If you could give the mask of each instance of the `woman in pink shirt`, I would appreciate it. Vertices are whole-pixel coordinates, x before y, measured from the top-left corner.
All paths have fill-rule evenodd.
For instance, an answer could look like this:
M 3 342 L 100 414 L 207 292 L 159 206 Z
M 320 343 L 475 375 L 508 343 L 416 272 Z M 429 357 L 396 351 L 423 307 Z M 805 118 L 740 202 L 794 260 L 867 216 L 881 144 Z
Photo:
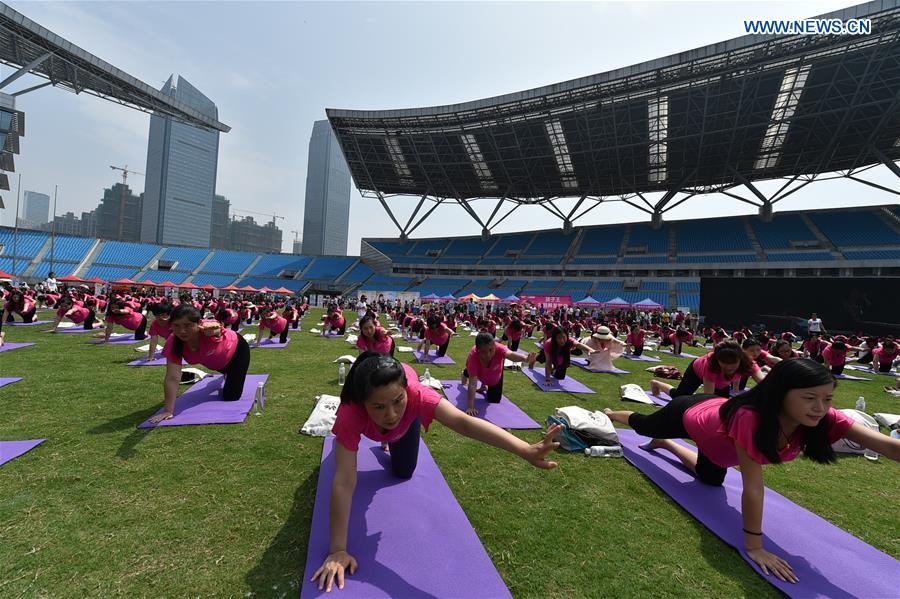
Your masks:
M 761 368 L 771 368 L 777 363 L 781 361 L 780 357 L 771 354 L 762 348 L 760 341 L 753 337 L 747 337 L 741 344 L 742 351 L 754 363 Z M 749 380 L 749 375 L 743 375 L 738 383 L 737 390 L 741 390 L 745 389 Z
M 672 353 L 677 356 L 682 355 L 682 348 L 689 338 L 689 333 L 684 329 L 679 327 L 668 337 L 672 345 Z
M 375 316 L 367 315 L 361 319 L 359 327 L 360 331 L 356 345 L 362 352 L 369 351 L 394 355 L 395 347 L 394 339 L 382 328 L 377 326 Z
M 241 320 L 237 311 L 224 305 L 215 313 L 215 319 L 221 323 L 225 327 L 229 327 L 232 331 L 238 332 L 240 328 Z
M 808 357 L 820 363 L 824 363 L 824 359 L 821 354 L 826 342 L 821 340 L 818 333 L 811 333 L 809 337 L 802 342 L 801 347 L 803 353 L 803 357 Z
M 436 357 L 441 357 L 445 356 L 449 346 L 450 339 L 455 333 L 445 325 L 441 317 L 434 314 L 428 317 L 424 331 L 424 340 L 418 344 L 417 349 L 423 352 L 423 362 L 429 361 L 429 356 L 430 346 L 433 344 L 437 346 Z
M 737 383 L 742 376 L 752 377 L 758 384 L 764 377 L 760 369 L 743 351 L 735 341 L 725 341 L 716 345 L 713 351 L 693 360 L 686 370 L 677 388 L 673 389 L 673 385 L 655 379 L 651 381 L 651 393 L 658 396 L 660 391 L 675 397 L 694 394 L 702 385 L 703 393 L 729 397 L 733 383 Z
M 800 353 L 792 348 L 791 342 L 786 339 L 779 339 L 774 346 L 773 355 L 779 357 L 781 360 L 785 360 L 800 357 Z
M 56 332 L 62 320 L 67 317 L 71 322 L 78 324 L 82 324 L 84 330 L 92 330 L 96 322 L 96 316 L 93 308 L 85 305 L 80 302 L 76 302 L 69 296 L 61 296 L 57 302 L 56 319 L 53 327 L 52 332 Z
M 630 328 L 629 332 L 626 336 L 626 347 L 625 351 L 635 356 L 641 356 L 644 349 L 644 343 L 646 331 L 637 324 L 633 324 Z
M 279 335 L 279 344 L 287 343 L 289 330 L 288 325 L 288 320 L 281 316 L 273 309 L 263 313 L 259 321 L 256 343 L 256 347 L 260 347 L 262 340 L 264 329 L 269 329 L 268 339 L 272 339 L 276 334 Z
M 176 398 L 181 379 L 182 360 L 190 364 L 200 364 L 211 370 L 215 370 L 225 375 L 221 395 L 223 401 L 235 401 L 241 398 L 250 362 L 250 349 L 245 339 L 233 331 L 225 328 L 215 320 L 201 320 L 200 311 L 188 304 L 182 304 L 173 311 L 170 319 L 172 332 L 166 343 L 162 353 L 167 359 L 164 387 L 164 411 L 149 420 L 154 424 L 173 417 Z
M 898 343 L 888 338 L 877 348 L 872 351 L 874 358 L 873 363 L 873 370 L 876 364 L 878 372 L 888 373 L 892 370 L 894 361 L 900 356 L 898 352 Z
M 832 407 L 833 391 L 836 383 L 826 368 L 810 359 L 792 359 L 779 362 L 761 383 L 747 392 L 727 400 L 706 394 L 675 397 L 669 404 L 649 415 L 626 411 L 604 410 L 612 421 L 630 425 L 637 433 L 653 440 L 641 447 L 646 450 L 666 449 L 675 455 L 702 483 L 722 486 L 728 468 L 739 465 L 743 481 L 742 520 L 746 553 L 768 575 L 771 570 L 780 580 L 797 582 L 789 563 L 763 549 L 763 507 L 764 489 L 762 465 L 794 460 L 802 451 L 809 459 L 826 464 L 836 461 L 831 444 L 843 437 L 900 462 L 900 441 L 866 428 Z M 672 439 L 692 439 L 697 445 L 697 452 L 677 443 Z
M 152 361 L 157 358 L 156 351 L 161 337 L 164 345 L 172 332 L 170 327 L 173 308 L 166 299 L 162 301 L 149 306 L 149 311 L 155 317 L 149 328 L 149 332 L 150 340 L 147 361 Z
M 826 344 L 822 351 L 822 355 L 825 366 L 831 369 L 831 373 L 836 376 L 842 374 L 846 363 L 847 353 L 851 350 L 859 350 L 858 347 L 848 345 L 845 340 L 836 339 L 830 344 Z
M 142 340 L 146 338 L 147 319 L 143 314 L 135 311 L 127 305 L 126 301 L 122 299 L 115 299 L 109 303 L 106 316 L 106 330 L 104 334 L 104 341 L 109 341 L 113 329 L 113 325 L 118 324 L 126 329 L 134 332 L 134 338 L 137 340 Z
M 357 478 L 357 454 L 361 437 L 389 444 L 391 468 L 393 475 L 401 479 L 410 479 L 416 469 L 421 427 L 427 429 L 434 420 L 460 434 L 505 450 L 542 469 L 552 469 L 558 464 L 544 459 L 558 444 L 553 440 L 561 427 L 551 426 L 541 442 L 530 444 L 485 420 L 468 416 L 430 388 L 420 384 L 416 371 L 387 355 L 365 351 L 351 368 L 341 394 L 341 401 L 332 430 L 336 439 L 334 446 L 335 472 L 333 480 L 330 508 L 330 548 L 323 564 L 314 574 L 312 580 L 318 582 L 319 590 L 331 591 L 334 582 L 340 590 L 344 585 L 345 571 L 352 575 L 358 567 L 356 559 L 347 552 L 351 506 Z
M 0 321 L 0 329 L 4 322 L 14 322 L 13 314 L 18 314 L 22 319 L 22 323 L 30 323 L 35 321 L 36 305 L 34 301 L 19 290 L 15 289 L 9 293 L 6 299 Z
M 505 328 L 504 335 L 509 341 L 509 349 L 514 352 L 518 350 L 521 338 L 522 338 L 524 330 L 522 323 L 518 318 L 513 318 Z
M 345 332 L 346 328 L 346 322 L 341 310 L 336 306 L 333 305 L 328 307 L 328 312 L 324 318 L 323 335 L 330 332 L 335 332 L 342 336 Z
M 496 342 L 494 336 L 486 332 L 481 332 L 476 335 L 475 343 L 468 355 L 465 368 L 462 373 L 461 382 L 467 389 L 468 406 L 466 411 L 469 415 L 477 416 L 475 405 L 476 390 L 485 394 L 487 403 L 500 403 L 502 396 L 503 386 L 504 360 L 508 359 L 514 362 L 527 362 L 531 367 L 538 354 L 533 352 L 526 356 L 511 351 L 504 345 Z M 481 389 L 476 388 L 479 382 L 483 385 Z
M 579 349 L 586 355 L 593 354 L 595 350 L 571 337 L 561 327 L 556 326 L 551 331 L 548 339 L 543 342 L 543 353 L 537 356 L 537 361 L 544 363 L 546 385 L 551 385 L 551 376 L 559 381 L 565 379 L 567 370 L 571 363 L 571 354 L 574 349 Z M 533 362 L 528 365 L 533 367 Z

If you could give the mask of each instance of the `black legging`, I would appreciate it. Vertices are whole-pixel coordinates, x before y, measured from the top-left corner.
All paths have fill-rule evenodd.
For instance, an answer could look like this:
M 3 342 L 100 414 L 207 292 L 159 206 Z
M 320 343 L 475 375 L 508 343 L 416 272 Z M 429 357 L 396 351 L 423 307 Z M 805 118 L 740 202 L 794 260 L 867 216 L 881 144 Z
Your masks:
M 279 344 L 284 344 L 287 342 L 289 330 L 289 327 L 286 325 L 284 329 L 280 334 L 279 339 Z M 275 335 L 270 331 L 270 339 Z
M 241 322 L 239 318 L 229 327 L 235 332 L 238 332 L 240 329 Z
M 884 373 L 888 373 L 892 371 L 893 362 L 879 362 L 878 368 L 878 372 Z
M 436 357 L 444 357 L 448 349 L 450 340 L 448 336 L 447 342 L 437 347 Z
M 503 387 L 503 376 L 502 372 L 500 378 L 497 384 L 487 387 L 485 398 L 488 403 L 500 403 L 502 397 Z M 467 378 L 469 378 L 469 374 L 467 369 L 463 369 L 463 375 Z
M 226 367 L 218 372 L 225 374 L 222 393 L 222 399 L 225 401 L 234 401 L 239 400 L 243 392 L 246 377 L 250 362 L 250 348 L 248 343 L 242 336 L 237 335 L 238 343 L 234 354 Z
M 147 317 L 142 315 L 142 319 L 141 322 L 134 332 L 134 338 L 137 340 L 142 340 L 147 337 L 146 333 L 147 323 Z
M 692 361 L 687 368 L 677 388 L 672 391 L 670 395 L 673 399 L 677 397 L 692 395 L 699 389 L 703 387 L 703 381 L 695 372 L 693 368 L 694 361 Z M 715 395 L 726 398 L 730 398 L 730 386 L 715 389 Z
M 518 350 L 520 342 L 520 338 L 511 341 L 509 347 L 510 351 L 515 352 Z
M 417 417 L 411 424 L 406 433 L 399 439 L 388 444 L 391 457 L 391 466 L 392 472 L 397 478 L 407 479 L 411 478 L 416 467 L 418 455 L 420 434 L 420 422 Z
M 83 330 L 92 330 L 93 326 L 96 321 L 96 316 L 94 310 L 90 309 L 87 316 L 83 322 Z
M 714 395 L 701 394 L 674 397 L 667 405 L 648 415 L 635 412 L 629 416 L 628 423 L 638 434 L 655 439 L 691 439 L 683 423 L 684 413 L 692 406 L 715 397 Z M 698 449 L 697 463 L 695 473 L 698 480 L 709 485 L 722 486 L 728 469 L 714 463 Z
M 644 345 L 639 345 L 641 346 L 634 346 L 632 355 L 636 357 L 637 357 L 641 356 L 644 350 Z

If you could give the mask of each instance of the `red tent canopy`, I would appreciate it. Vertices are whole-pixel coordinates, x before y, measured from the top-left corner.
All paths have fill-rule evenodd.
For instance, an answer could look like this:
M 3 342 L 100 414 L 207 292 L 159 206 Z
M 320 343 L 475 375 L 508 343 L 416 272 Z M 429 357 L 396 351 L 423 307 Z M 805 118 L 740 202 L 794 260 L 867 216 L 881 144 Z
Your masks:
M 147 278 L 146 280 L 138 282 L 137 284 L 145 286 L 157 286 L 156 282 L 151 281 Z
M 271 293 L 275 291 L 266 286 L 263 287 L 258 290 L 265 293 Z
M 163 283 L 158 285 L 159 287 L 168 288 L 174 288 L 178 286 L 176 284 L 168 280 Z
M 289 294 L 293 295 L 295 293 L 292 291 L 284 287 L 277 288 L 279 289 L 274 290 L 274 293 L 285 294 Z
M 254 292 L 258 291 L 258 290 L 250 285 L 245 286 L 238 289 L 242 291 Z
M 240 290 L 242 289 L 237 287 L 232 284 L 231 284 L 226 287 L 220 289 L 223 291 L 242 291 Z
M 115 281 L 112 281 L 111 284 L 118 285 L 133 285 L 137 284 L 136 282 L 128 278 L 122 278 Z
M 213 291 L 217 288 L 216 287 L 210 284 L 206 284 L 208 285 L 201 286 L 200 289 L 208 291 Z
M 84 282 L 84 279 L 78 277 L 72 276 L 65 276 L 58 279 L 59 282 Z M 0 278 L 10 278 L 13 276 L 0 271 Z
M 91 279 L 86 280 L 83 282 L 91 283 L 102 284 L 106 283 L 106 281 L 97 276 L 96 276 Z
M 184 283 L 177 285 L 177 286 L 183 289 L 199 289 L 201 288 L 191 283 Z

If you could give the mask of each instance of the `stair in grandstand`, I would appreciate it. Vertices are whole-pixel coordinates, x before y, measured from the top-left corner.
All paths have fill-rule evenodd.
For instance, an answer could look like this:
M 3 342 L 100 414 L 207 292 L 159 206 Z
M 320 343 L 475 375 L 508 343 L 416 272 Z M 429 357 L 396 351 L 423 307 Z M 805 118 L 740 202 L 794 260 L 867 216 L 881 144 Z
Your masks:
M 191 274 L 194 275 L 202 272 L 205 266 L 211 259 L 215 252 L 212 249 L 203 260 L 199 264 L 196 269 L 193 270 Z M 189 277 L 188 281 L 190 282 L 193 277 Z
M 668 252 L 669 262 L 676 262 L 677 250 L 677 227 L 670 227 L 669 230 L 668 248 Z
M 160 247 L 159 251 L 145 264 L 135 276 L 133 280 L 137 281 L 141 281 L 145 279 L 147 272 L 157 266 L 158 262 L 162 256 L 166 251 L 167 247 Z
M 249 276 L 253 269 L 259 261 L 263 258 L 264 254 L 260 254 L 256 256 L 256 257 L 240 275 L 240 278 L 244 278 Z
M 72 274 L 77 277 L 83 277 L 84 275 L 96 259 L 102 248 L 103 240 L 97 239 L 94 245 L 83 260 Z
M 756 254 L 759 261 L 763 262 L 767 260 L 767 256 L 761 245 L 755 232 L 747 219 L 742 219 L 746 232 L 748 238 L 754 251 Z
M 822 247 L 828 250 L 836 260 L 845 260 L 843 255 L 836 246 L 824 233 L 808 215 L 802 212 L 799 216 L 813 233 L 822 245 Z
M 580 246 L 586 232 L 586 229 L 582 228 L 575 231 L 575 236 L 568 249 L 562 259 L 562 263 L 563 267 L 576 255 L 577 251 L 576 251 Z
M 32 274 L 44 257 L 49 251 L 52 244 L 50 235 L 48 236 L 44 244 L 40 249 L 31 262 L 21 274 L 23 278 L 32 276 Z
M 887 207 L 881 207 L 879 210 L 882 217 L 892 229 L 900 235 L 900 215 L 894 209 Z
M 377 273 L 389 273 L 391 270 L 392 260 L 384 253 L 376 248 L 366 241 L 364 239 L 361 244 L 360 254 L 362 261 Z
M 629 245 L 629 240 L 630 236 L 631 226 L 626 226 L 623 234 L 622 241 L 618 250 L 617 254 L 619 261 L 623 258 Z

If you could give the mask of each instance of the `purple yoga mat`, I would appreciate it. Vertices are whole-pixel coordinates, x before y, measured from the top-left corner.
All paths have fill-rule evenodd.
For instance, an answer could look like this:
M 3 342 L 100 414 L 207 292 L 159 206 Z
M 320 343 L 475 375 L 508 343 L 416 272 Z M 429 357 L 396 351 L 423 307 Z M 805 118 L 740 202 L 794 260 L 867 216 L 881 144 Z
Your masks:
M 343 337 L 343 335 L 339 333 L 333 332 L 329 332 L 324 334 L 319 335 L 325 337 L 329 338 L 338 337 Z
M 635 356 L 631 354 L 623 354 L 622 357 L 630 360 L 637 361 L 653 362 L 657 363 L 662 361 L 658 358 L 644 355 L 643 354 L 639 356 Z
M 677 357 L 691 359 L 698 357 L 697 355 L 691 354 L 685 351 L 680 354 L 674 354 L 671 350 L 665 349 L 654 350 L 658 353 L 662 353 L 670 355 Z
M 647 393 L 648 396 L 656 405 L 663 406 L 667 405 L 672 399 L 669 395 L 664 392 L 660 392 L 659 395 L 654 395 Z
M 435 350 L 429 350 L 429 361 L 426 363 L 441 365 L 452 365 L 457 363 L 449 356 L 447 355 L 437 358 Z M 424 352 L 418 350 L 414 350 L 413 353 L 418 362 L 423 362 Z
M 174 418 L 155 424 L 150 424 L 149 419 L 138 426 L 138 428 L 149 428 L 173 426 L 205 424 L 236 424 L 244 421 L 252 406 L 258 382 L 266 382 L 268 375 L 247 375 L 241 397 L 236 401 L 223 401 L 218 398 L 224 379 L 223 375 L 212 375 L 195 384 L 176 399 Z M 162 413 L 162 408 L 155 413 Z
M 292 340 L 289 336 L 284 343 L 279 343 L 277 339 L 270 339 L 266 338 L 261 340 L 260 348 L 284 348 Z M 250 347 L 256 347 L 255 343 Z
M 157 351 L 155 360 L 149 361 L 145 360 L 145 357 L 140 358 L 126 364 L 133 367 L 152 366 L 165 366 L 167 362 L 167 358 L 163 357 L 161 352 Z M 186 361 L 182 360 L 182 365 L 187 365 Z
M 118 338 L 110 338 L 109 342 L 102 339 L 91 340 L 86 343 L 98 345 L 100 344 L 115 345 L 123 345 L 132 344 L 144 341 L 150 337 L 141 340 L 135 339 L 133 335 L 127 335 L 126 337 Z
M 0 466 L 26 453 L 35 447 L 46 441 L 46 439 L 33 439 L 35 440 L 11 441 L 0 441 Z
M 0 377 L 0 388 L 1 388 L 7 385 L 21 381 L 24 378 L 20 377 Z
M 102 330 L 97 328 L 93 329 L 84 329 L 81 325 L 76 327 L 68 328 L 63 328 L 57 329 L 56 333 L 96 333 Z M 52 329 L 43 331 L 47 333 L 53 333 Z
M 551 382 L 549 386 L 545 384 L 545 372 L 543 368 L 530 368 L 525 366 L 520 370 L 543 391 L 556 392 L 561 391 L 575 393 L 593 394 L 596 392 L 579 381 L 578 381 L 567 375 L 562 381 L 551 377 Z
M 584 358 L 572 358 L 571 363 L 576 365 L 590 372 L 595 373 L 620 374 L 629 374 L 631 372 L 620 369 L 614 367 L 613 370 L 603 370 L 593 369 L 588 366 L 588 359 Z
M 488 403 L 483 394 L 476 394 L 475 405 L 480 417 L 502 428 L 517 429 L 538 429 L 542 426 L 535 421 L 503 394 L 499 403 Z M 442 381 L 443 390 L 449 401 L 463 411 L 467 410 L 467 388 L 458 381 Z
M 424 340 L 424 339 L 417 337 L 410 337 L 406 336 L 402 338 L 406 341 L 413 342 L 419 342 Z
M 380 449 L 380 445 L 365 438 L 361 439 L 357 459 L 357 483 L 351 508 L 347 550 L 358 562 L 357 573 L 346 577 L 344 590 L 338 590 L 336 584 L 328 596 L 310 580 L 329 553 L 329 507 L 335 464 L 333 452 L 335 437 L 324 438 L 322 457 L 300 598 L 337 597 L 344 599 L 453 597 L 458 598 L 505 598 L 511 595 L 426 447 L 420 440 L 418 463 L 412 478 L 405 480 L 394 477 L 390 471 L 390 456 Z
M 833 375 L 836 379 L 846 380 L 861 381 L 870 381 L 874 379 L 869 378 L 856 376 L 842 373 L 843 374 Z
M 34 346 L 36 343 L 4 343 L 0 348 L 0 352 L 9 351 L 26 347 Z
M 729 469 L 723 487 L 713 487 L 700 482 L 687 472 L 676 458 L 664 450 L 644 451 L 637 446 L 647 440 L 631 430 L 616 429 L 626 458 L 682 507 L 724 541 L 739 551 L 742 557 L 768 582 L 791 597 L 857 597 L 861 598 L 896 597 L 900 578 L 900 562 L 769 489 L 765 489 L 764 512 L 764 547 L 790 564 L 800 582 L 792 584 L 780 581 L 773 575 L 765 576 L 743 551 L 742 519 L 740 511 L 742 487 L 741 475 L 735 469 Z
M 29 323 L 20 322 L 22 321 L 8 322 L 4 323 L 4 326 L 32 326 L 36 325 L 52 323 L 54 321 L 46 320 L 36 320 Z

